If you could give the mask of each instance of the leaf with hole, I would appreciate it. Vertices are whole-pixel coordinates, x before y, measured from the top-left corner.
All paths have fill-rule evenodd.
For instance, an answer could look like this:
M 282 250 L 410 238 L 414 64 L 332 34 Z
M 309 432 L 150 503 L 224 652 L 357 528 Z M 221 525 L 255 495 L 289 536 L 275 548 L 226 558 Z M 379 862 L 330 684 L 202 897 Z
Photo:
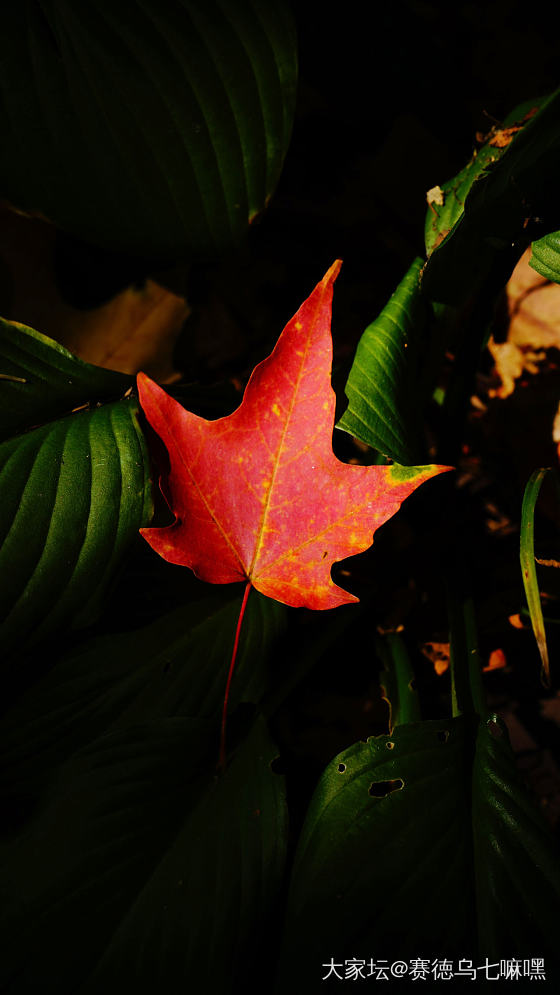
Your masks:
M 289 990 L 307 995 L 322 991 L 323 964 L 332 958 L 343 963 L 350 956 L 368 959 L 373 951 L 393 960 L 418 955 L 426 958 L 459 957 L 485 958 L 532 957 L 537 949 L 552 971 L 557 947 L 556 924 L 560 910 L 560 874 L 555 843 L 518 781 L 505 727 L 494 715 L 480 722 L 475 743 L 464 717 L 395 726 L 391 736 L 379 736 L 352 746 L 329 763 L 315 791 L 299 841 L 292 874 L 277 992 Z M 298 964 L 297 979 L 293 978 L 293 964 Z
M 476 150 L 468 164 L 452 179 L 441 185 L 441 197 L 431 203 L 426 215 L 425 228 L 425 239 L 426 253 L 428 257 L 452 231 L 464 212 L 466 199 L 474 185 L 483 179 L 499 160 L 538 109 L 536 101 L 529 101 L 517 107 L 506 118 L 501 129 L 494 125 L 482 140 L 484 144 Z
M 557 176 L 560 159 L 560 137 L 558 129 L 558 111 L 560 104 L 560 89 L 546 98 L 525 104 L 512 113 L 523 127 L 514 134 L 510 143 L 502 150 L 494 149 L 495 163 L 478 175 L 476 168 L 470 175 L 474 181 L 468 190 L 463 207 L 446 237 L 432 250 L 423 275 L 423 287 L 429 298 L 449 304 L 460 304 L 469 298 L 496 265 L 504 282 L 528 242 L 527 222 L 537 216 L 544 220 L 549 230 L 560 227 L 560 196 L 558 191 Z

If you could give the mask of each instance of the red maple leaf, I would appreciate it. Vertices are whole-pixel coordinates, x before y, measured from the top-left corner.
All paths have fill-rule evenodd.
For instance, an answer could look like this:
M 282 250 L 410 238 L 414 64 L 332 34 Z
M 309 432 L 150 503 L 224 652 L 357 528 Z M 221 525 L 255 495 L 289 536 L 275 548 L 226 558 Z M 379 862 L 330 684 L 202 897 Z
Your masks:
M 230 415 L 210 422 L 188 411 L 141 372 L 138 376 L 139 397 L 146 417 L 168 451 L 169 469 L 161 486 L 176 521 L 168 527 L 140 530 L 153 549 L 168 561 L 190 567 L 201 580 L 216 583 L 247 582 L 233 657 L 250 585 L 267 596 L 291 606 L 323 610 L 359 600 L 332 582 L 331 563 L 365 550 L 372 544 L 374 531 L 397 511 L 404 499 L 422 483 L 448 467 L 355 466 L 342 463 L 333 455 L 332 442 L 336 397 L 331 386 L 332 342 L 330 329 L 333 285 L 342 263 L 336 262 L 284 329 L 271 355 L 254 369 L 239 408 Z

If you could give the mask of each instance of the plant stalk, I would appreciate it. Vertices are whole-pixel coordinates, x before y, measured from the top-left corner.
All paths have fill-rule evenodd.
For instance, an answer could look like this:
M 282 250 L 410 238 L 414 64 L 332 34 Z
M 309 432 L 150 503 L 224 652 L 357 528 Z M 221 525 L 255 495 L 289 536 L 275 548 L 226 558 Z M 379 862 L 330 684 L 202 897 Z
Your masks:
M 225 769 L 226 755 L 226 728 L 227 710 L 231 684 L 235 667 L 239 643 L 242 624 L 251 587 L 251 582 L 249 579 L 246 584 L 239 614 L 236 630 L 232 655 L 229 667 L 224 698 L 221 722 L 220 745 L 218 768 L 222 771 Z

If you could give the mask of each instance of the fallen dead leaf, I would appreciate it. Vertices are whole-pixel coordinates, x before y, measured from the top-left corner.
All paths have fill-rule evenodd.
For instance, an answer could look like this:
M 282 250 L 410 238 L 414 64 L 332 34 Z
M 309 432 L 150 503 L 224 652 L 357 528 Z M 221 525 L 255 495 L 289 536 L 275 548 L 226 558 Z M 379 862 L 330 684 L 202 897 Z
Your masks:
M 519 613 L 513 614 L 508 617 L 509 623 L 515 628 L 521 630 L 528 628 L 524 623 Z
M 421 651 L 433 664 L 436 674 L 441 675 L 449 668 L 450 656 L 450 644 L 447 642 L 427 642 L 420 647 Z
M 133 375 L 142 369 L 159 382 L 168 383 L 180 377 L 172 362 L 175 342 L 190 311 L 185 299 L 171 292 L 151 279 L 147 279 L 142 288 L 128 287 L 101 306 L 86 310 L 74 308 L 64 300 L 57 289 L 54 273 L 55 229 L 40 219 L 21 216 L 3 206 L 0 210 L 0 257 L 10 276 L 9 307 L 4 300 L 4 317 L 30 326 L 58 341 L 85 362 Z
M 532 374 L 538 373 L 540 364 L 546 359 L 546 350 L 553 348 L 560 349 L 560 285 L 548 281 L 529 266 L 531 251 L 529 247 L 520 259 L 506 287 L 509 322 L 507 340 L 499 344 L 491 337 L 488 346 L 494 360 L 496 372 L 501 385 L 488 391 L 490 397 L 506 398 L 513 393 L 516 381 L 526 372 Z
M 507 661 L 504 651 L 499 648 L 492 651 L 489 656 L 488 663 L 483 669 L 483 672 L 489 672 L 498 669 L 502 669 L 506 667 Z

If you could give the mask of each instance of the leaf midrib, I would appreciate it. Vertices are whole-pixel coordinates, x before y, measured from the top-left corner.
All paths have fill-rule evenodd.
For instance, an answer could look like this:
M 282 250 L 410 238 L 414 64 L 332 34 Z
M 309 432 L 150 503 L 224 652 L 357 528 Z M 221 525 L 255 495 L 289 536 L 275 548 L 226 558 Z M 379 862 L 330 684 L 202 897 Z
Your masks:
M 309 353 L 311 335 L 309 333 L 307 339 L 286 417 L 274 460 L 270 482 L 263 503 L 261 518 L 257 532 L 255 551 L 247 575 L 248 580 L 252 582 L 256 566 L 263 544 L 265 532 L 265 524 L 267 519 L 276 478 L 280 465 L 281 456 L 284 446 L 284 442 L 291 419 L 303 374 L 303 370 Z M 323 302 L 324 292 L 324 287 L 323 292 L 318 299 L 310 324 L 313 329 L 318 312 Z M 292 321 L 299 320 L 296 315 Z

